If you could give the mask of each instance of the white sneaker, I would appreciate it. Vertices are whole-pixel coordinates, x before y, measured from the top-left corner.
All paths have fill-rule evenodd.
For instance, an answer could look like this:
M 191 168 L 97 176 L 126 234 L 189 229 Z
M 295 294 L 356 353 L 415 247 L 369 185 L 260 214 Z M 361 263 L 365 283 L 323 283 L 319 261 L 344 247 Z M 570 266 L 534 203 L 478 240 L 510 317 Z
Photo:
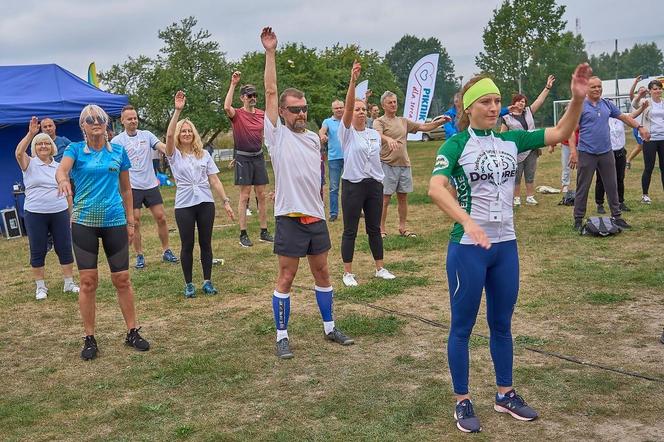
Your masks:
M 386 269 L 384 267 L 375 271 L 375 277 L 387 280 L 391 280 L 396 278 L 396 276 L 391 273 Z
M 538 203 L 534 196 L 527 196 L 526 199 L 526 204 L 529 205 L 537 205 Z
M 515 206 L 519 206 L 521 205 L 521 201 L 520 197 L 514 197 L 513 204 Z
M 73 283 L 69 284 L 68 284 L 63 287 L 63 292 L 79 293 L 80 289 L 80 288 L 77 284 Z
M 43 300 L 47 298 L 47 294 L 48 290 L 46 287 L 38 287 L 36 290 L 36 300 Z
M 251 210 L 252 209 L 247 208 L 246 211 L 246 216 L 252 216 L 253 214 Z
M 642 195 L 641 202 L 641 203 L 646 204 L 651 204 L 652 200 L 651 199 L 648 195 Z
M 350 273 L 344 273 L 343 278 L 343 282 L 345 286 L 349 287 L 358 286 L 358 283 L 355 278 L 355 275 Z

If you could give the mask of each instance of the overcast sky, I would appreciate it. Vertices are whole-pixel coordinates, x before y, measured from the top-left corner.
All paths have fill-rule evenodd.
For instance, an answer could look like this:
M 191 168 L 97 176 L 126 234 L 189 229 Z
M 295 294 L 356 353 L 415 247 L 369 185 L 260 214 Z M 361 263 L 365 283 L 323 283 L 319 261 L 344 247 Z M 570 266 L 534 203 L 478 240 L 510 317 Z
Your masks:
M 310 47 L 322 48 L 336 44 L 358 43 L 363 48 L 376 50 L 383 55 L 405 34 L 439 38 L 455 63 L 457 74 L 467 77 L 477 71 L 473 61 L 482 48 L 482 32 L 500 0 L 472 0 L 458 1 L 388 0 L 374 1 L 336 0 L 324 2 L 297 0 L 246 1 L 204 0 L 3 0 L 0 15 L 0 65 L 56 63 L 83 78 L 87 78 L 87 65 L 94 60 L 101 71 L 125 60 L 127 56 L 154 56 L 162 45 L 157 36 L 157 31 L 190 15 L 197 17 L 199 26 L 210 31 L 230 60 L 238 60 L 245 52 L 262 49 L 258 36 L 262 26 L 271 25 L 281 42 L 296 41 Z M 575 30 L 575 20 L 579 18 L 581 32 L 592 53 L 612 50 L 614 37 L 619 39 L 619 50 L 638 42 L 657 41 L 660 47 L 664 46 L 661 13 L 650 13 L 662 4 L 653 0 L 640 1 L 633 7 L 612 8 L 606 0 L 558 1 L 568 7 L 565 16 L 569 30 Z

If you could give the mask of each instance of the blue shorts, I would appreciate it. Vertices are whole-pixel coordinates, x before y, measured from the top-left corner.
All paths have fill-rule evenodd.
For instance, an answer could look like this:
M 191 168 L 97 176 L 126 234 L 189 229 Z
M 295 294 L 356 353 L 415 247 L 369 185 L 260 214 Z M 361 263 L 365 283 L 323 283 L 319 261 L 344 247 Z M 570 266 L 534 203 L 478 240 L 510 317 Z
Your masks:
M 643 141 L 639 134 L 638 130 L 637 128 L 633 128 L 633 134 L 637 142 L 637 144 L 642 145 L 643 145 Z

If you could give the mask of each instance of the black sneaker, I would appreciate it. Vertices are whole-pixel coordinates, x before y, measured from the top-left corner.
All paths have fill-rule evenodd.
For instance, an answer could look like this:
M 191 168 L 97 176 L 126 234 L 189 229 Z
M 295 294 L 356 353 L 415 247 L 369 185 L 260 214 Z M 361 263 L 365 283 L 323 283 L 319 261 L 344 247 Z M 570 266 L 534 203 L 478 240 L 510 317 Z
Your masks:
M 614 224 L 622 229 L 630 229 L 632 226 L 626 222 L 623 218 L 619 217 L 617 218 L 613 218 L 613 222 Z
M 274 239 L 272 235 L 266 230 L 262 231 L 261 231 L 259 240 L 263 242 L 274 242 Z
M 337 215 L 331 215 L 329 219 L 330 222 L 334 222 L 337 221 L 338 217 Z
M 463 432 L 471 433 L 481 432 L 481 427 L 479 419 L 475 415 L 472 403 L 469 399 L 465 399 L 457 404 L 456 405 L 454 415 L 457 428 Z
M 580 233 L 583 227 L 583 219 L 581 218 L 575 218 L 574 221 L 574 226 L 573 228 L 575 231 Z
M 631 162 L 626 162 L 626 168 L 627 170 L 631 169 Z
M 290 359 L 294 357 L 294 356 L 290 349 L 289 342 L 289 338 L 284 338 L 276 342 L 276 356 L 281 359 Z
M 93 335 L 89 335 L 84 337 L 84 345 L 80 355 L 82 360 L 90 360 L 96 358 L 98 352 L 98 348 L 97 343 Z
M 354 344 L 354 340 L 347 336 L 342 332 L 335 327 L 334 327 L 332 331 L 325 335 L 326 339 L 340 344 L 346 346 Z
M 130 329 L 126 336 L 125 344 L 134 348 L 139 351 L 145 351 L 149 350 L 150 346 L 149 342 L 141 337 L 139 333 L 140 327 L 138 329 L 134 328 Z
M 498 395 L 496 395 L 494 410 L 503 413 L 507 413 L 516 419 L 524 421 L 532 421 L 538 417 L 538 413 L 526 403 L 522 397 L 517 394 L 514 389 L 512 389 L 504 395 L 503 399 L 498 399 Z
M 606 214 L 606 211 L 603 205 L 604 204 L 598 204 L 597 207 L 597 213 L 600 214 Z
M 251 240 L 249 239 L 248 235 L 242 235 L 240 236 L 240 240 L 239 242 L 241 246 L 247 248 L 253 246 L 253 244 Z
M 628 212 L 632 210 L 623 202 L 621 202 L 620 204 L 619 202 L 619 207 L 622 212 Z

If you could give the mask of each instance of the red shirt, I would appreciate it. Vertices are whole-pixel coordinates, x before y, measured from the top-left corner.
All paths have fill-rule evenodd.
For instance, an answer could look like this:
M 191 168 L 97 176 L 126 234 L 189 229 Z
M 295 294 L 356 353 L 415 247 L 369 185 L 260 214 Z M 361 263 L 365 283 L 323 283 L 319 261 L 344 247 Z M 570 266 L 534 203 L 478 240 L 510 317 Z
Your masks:
M 235 116 L 231 119 L 235 149 L 240 151 L 249 152 L 260 152 L 262 148 L 264 117 L 264 111 L 256 108 L 254 113 L 247 112 L 242 107 L 235 110 Z

